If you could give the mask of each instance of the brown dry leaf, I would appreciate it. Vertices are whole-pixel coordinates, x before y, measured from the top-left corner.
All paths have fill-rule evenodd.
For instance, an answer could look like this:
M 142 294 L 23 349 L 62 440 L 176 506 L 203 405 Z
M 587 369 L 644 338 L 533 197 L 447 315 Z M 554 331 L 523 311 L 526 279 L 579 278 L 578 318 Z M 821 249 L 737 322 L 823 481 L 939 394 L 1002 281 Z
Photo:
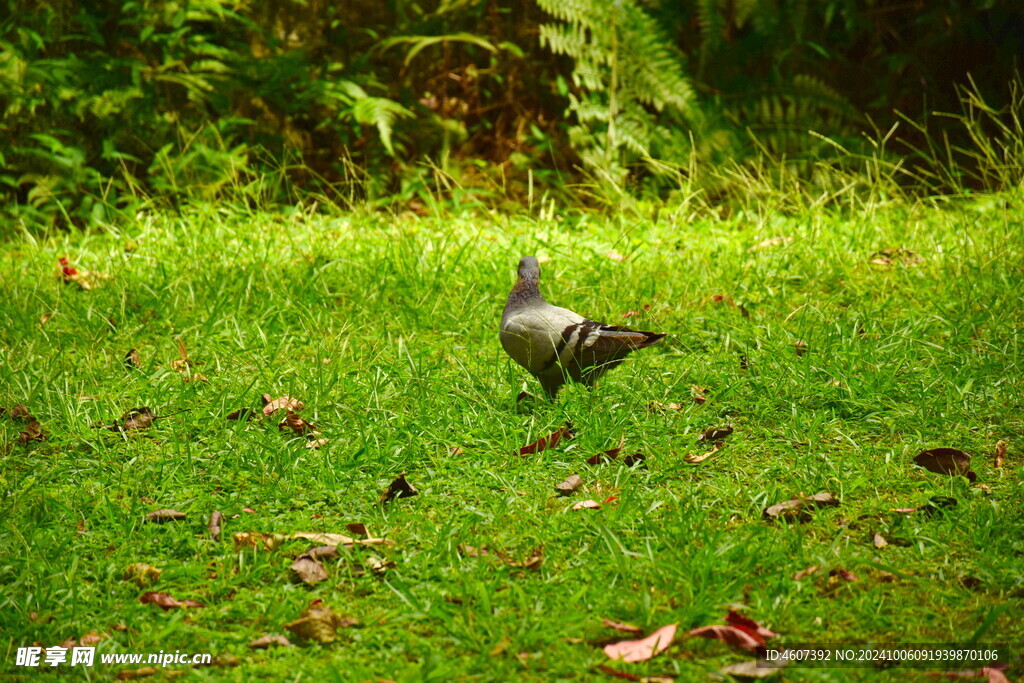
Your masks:
M 103 640 L 111 637 L 106 633 L 98 633 L 94 631 L 90 631 L 78 639 L 72 637 L 63 642 L 59 647 L 70 649 L 76 647 L 90 647 L 94 646 Z
M 694 464 L 702 462 L 712 455 L 718 452 L 722 449 L 724 442 L 720 441 L 716 441 L 713 445 L 713 448 L 709 451 L 702 454 L 688 454 L 684 457 L 684 461 L 688 463 Z
M 518 454 L 523 455 L 537 453 L 550 448 L 554 448 L 563 438 L 568 440 L 574 438 L 573 426 L 570 422 L 566 422 L 564 426 L 552 433 L 539 439 L 535 442 L 519 449 Z
M 1004 440 L 1000 440 L 996 443 L 993 464 L 994 468 L 999 468 L 1003 467 L 1005 462 L 1007 449 L 1007 442 Z
M 390 568 L 391 568 L 397 565 L 394 561 L 384 560 L 378 557 L 371 555 L 364 558 L 364 565 L 372 572 L 379 575 L 385 573 Z
M 121 670 L 114 676 L 119 680 L 133 680 L 147 677 L 155 675 L 158 673 L 158 669 L 154 667 L 141 667 L 143 668 L 128 670 Z
M 616 630 L 625 633 L 633 635 L 640 636 L 643 634 L 643 630 L 638 627 L 628 624 L 614 621 L 604 618 L 602 621 L 602 625 Z
M 142 604 L 154 604 L 159 606 L 165 611 L 170 609 L 179 608 L 189 608 L 204 607 L 204 605 L 196 601 L 188 599 L 181 601 L 176 600 L 168 594 L 158 592 L 150 591 L 143 594 L 139 599 Z
M 603 649 L 606 655 L 613 660 L 621 660 L 625 662 L 638 662 L 648 660 L 668 648 L 674 640 L 678 624 L 670 624 L 660 628 L 647 637 L 639 640 L 623 641 L 607 645 Z
M 297 412 L 302 410 L 304 406 L 302 402 L 287 396 L 283 396 L 275 399 L 269 394 L 263 394 L 261 397 L 264 403 L 263 414 L 268 417 L 272 415 L 275 411 L 283 409 L 288 411 Z
M 718 441 L 727 437 L 733 433 L 734 429 L 730 425 L 718 428 L 709 428 L 704 431 L 698 439 L 699 440 L 712 441 Z
M 829 583 L 833 584 L 841 582 L 855 582 L 859 581 L 858 577 L 852 572 L 845 569 L 838 568 L 830 570 L 829 575 Z
M 292 647 L 291 643 L 285 636 L 276 634 L 266 634 L 250 642 L 247 646 L 252 649 L 268 649 L 272 647 Z
M 972 483 L 976 481 L 977 475 L 971 470 L 970 465 L 971 456 L 961 450 L 950 448 L 937 448 L 923 451 L 913 458 L 915 463 L 932 472 L 954 476 L 959 475 L 965 476 Z
M 687 637 L 701 637 L 719 640 L 731 646 L 753 651 L 763 646 L 763 639 L 757 637 L 742 629 L 729 625 L 712 625 L 699 627 L 688 632 Z
M 207 528 L 208 532 L 213 540 L 219 540 L 223 518 L 222 512 L 215 510 L 210 513 Z
M 64 283 L 76 283 L 82 290 L 87 291 L 94 289 L 105 281 L 111 279 L 111 275 L 104 272 L 83 270 L 77 271 L 73 268 L 64 267 L 63 277 Z
M 459 456 L 465 454 L 465 450 L 460 446 L 450 446 L 449 451 L 450 455 L 455 456 Z
M 256 411 L 250 408 L 242 408 L 229 413 L 225 418 L 229 420 L 240 420 L 251 421 L 256 415 Z
M 677 403 L 671 403 L 665 404 L 658 402 L 650 402 L 647 407 L 649 411 L 654 412 L 676 411 L 682 409 L 684 405 Z
M 871 259 L 870 263 L 881 266 L 890 266 L 894 263 L 890 258 L 884 257 L 880 257 Z
M 353 626 L 359 623 L 354 620 L 341 617 L 319 599 L 313 601 L 302 613 L 297 619 L 283 626 L 301 640 L 311 640 L 323 644 L 335 641 L 337 629 Z
M 236 551 L 251 547 L 261 548 L 265 550 L 273 550 L 279 542 L 285 539 L 278 535 L 259 532 L 241 532 L 232 534 L 234 546 Z
M 359 536 L 367 536 L 367 530 L 364 523 L 348 523 L 345 527 L 352 533 Z
M 295 435 L 311 434 L 316 431 L 316 427 L 301 417 L 291 410 L 287 410 L 285 418 L 278 424 L 279 431 L 291 429 Z
M 792 238 L 788 236 L 777 236 L 765 240 L 748 248 L 748 252 L 752 252 L 765 249 L 772 247 L 781 245 L 792 241 Z
M 31 442 L 37 441 L 41 442 L 47 440 L 47 434 L 39 421 L 33 418 L 25 427 L 23 431 L 19 433 L 18 439 L 20 444 L 27 444 Z
M 809 496 L 801 496 L 770 506 L 764 510 L 763 517 L 769 519 L 781 518 L 786 519 L 795 519 L 799 521 L 805 521 L 810 518 L 809 509 L 831 506 L 838 506 L 841 502 L 828 492 L 822 492 Z
M 461 553 L 466 556 L 475 557 L 486 556 L 490 555 L 489 549 L 485 546 L 476 547 L 468 544 L 461 544 L 458 548 Z
M 145 588 L 155 583 L 160 577 L 162 570 L 144 563 L 132 563 L 126 567 L 122 577 L 122 581 L 129 581 L 134 583 L 140 588 Z
M 21 404 L 17 404 L 8 411 L 8 415 L 10 419 L 30 422 L 35 420 L 35 419 L 27 408 L 27 407 Z
M 186 519 L 187 515 L 188 514 L 171 509 L 160 509 L 147 513 L 145 516 L 147 522 L 162 523 L 172 521 L 178 521 Z
M 582 483 L 581 476 L 574 474 L 568 477 L 563 481 L 555 485 L 556 492 L 561 496 L 567 496 L 574 492 Z
M 802 340 L 797 340 L 793 345 L 796 356 L 801 356 L 805 354 L 808 350 L 808 346 L 806 342 Z
M 410 484 L 405 479 L 405 472 L 402 472 L 398 477 L 389 484 L 380 497 L 378 503 L 382 505 L 388 503 L 394 499 L 412 497 L 418 495 L 418 491 Z
M 328 438 L 319 438 L 310 441 L 305 444 L 304 448 L 309 449 L 318 449 L 330 442 Z
M 320 562 L 309 554 L 302 554 L 291 564 L 290 569 L 298 579 L 305 583 L 311 585 L 326 580 L 328 577 L 327 571 Z
M 603 462 L 613 460 L 618 456 L 625 444 L 625 437 L 621 436 L 619 444 L 616 447 L 603 451 L 587 459 L 586 462 L 591 465 L 597 465 Z
M 746 616 L 733 610 L 729 610 L 725 618 L 725 620 L 728 624 L 746 632 L 756 639 L 764 640 L 776 637 L 778 634 L 763 626 Z
M 342 545 L 348 546 L 361 545 L 369 546 L 386 545 L 395 545 L 393 540 L 381 538 L 375 538 L 355 539 L 341 534 L 314 532 L 300 532 L 289 534 L 269 534 L 258 532 L 244 532 L 232 534 L 236 551 L 249 547 L 261 547 L 266 550 L 273 550 L 282 542 L 289 540 L 302 539 L 331 546 Z
M 770 662 L 763 660 L 750 660 L 729 665 L 719 670 L 719 673 L 743 680 L 750 680 L 766 678 L 776 675 L 788 662 L 783 663 L 777 662 Z
M 924 259 L 916 253 L 910 250 L 903 248 L 885 248 L 872 253 L 870 257 L 872 263 L 878 265 L 889 266 L 898 261 L 908 266 L 916 266 L 924 263 Z
M 39 321 L 39 327 L 42 327 L 53 317 L 54 313 L 45 313 L 40 316 Z
M 794 574 L 792 578 L 795 580 L 801 580 L 817 572 L 821 567 L 814 565 L 809 567 Z
M 618 262 L 624 261 L 627 257 L 622 254 L 612 250 L 610 250 L 605 254 L 608 259 Z
M 632 467 L 637 464 L 645 461 L 647 457 L 644 453 L 640 452 L 636 452 L 623 457 L 623 464 L 628 467 Z
M 705 403 L 707 399 L 706 397 L 707 389 L 699 385 L 695 385 L 690 388 L 691 394 L 695 403 L 700 404 Z
M 889 545 L 885 538 L 878 533 L 874 533 L 873 538 L 873 543 L 876 548 L 880 549 L 885 547 Z
M 576 511 L 586 509 L 600 509 L 600 504 L 593 500 L 587 500 L 579 501 L 572 506 L 571 510 Z
M 502 558 L 510 567 L 526 569 L 533 571 L 539 570 L 543 562 L 544 546 L 541 545 L 536 547 L 532 550 L 527 558 L 521 561 L 513 560 L 503 556 Z
M 137 349 L 133 348 L 126 353 L 124 360 L 125 365 L 131 369 L 140 369 L 140 357 Z

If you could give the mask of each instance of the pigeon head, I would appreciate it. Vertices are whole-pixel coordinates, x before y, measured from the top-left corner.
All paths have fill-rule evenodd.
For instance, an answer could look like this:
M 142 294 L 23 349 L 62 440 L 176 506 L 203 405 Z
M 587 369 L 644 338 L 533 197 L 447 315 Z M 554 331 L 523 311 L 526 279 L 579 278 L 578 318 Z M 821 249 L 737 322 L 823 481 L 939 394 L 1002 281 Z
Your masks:
M 525 256 L 520 259 L 518 270 L 518 277 L 523 280 L 538 281 L 540 274 L 540 269 L 538 260 L 532 256 Z

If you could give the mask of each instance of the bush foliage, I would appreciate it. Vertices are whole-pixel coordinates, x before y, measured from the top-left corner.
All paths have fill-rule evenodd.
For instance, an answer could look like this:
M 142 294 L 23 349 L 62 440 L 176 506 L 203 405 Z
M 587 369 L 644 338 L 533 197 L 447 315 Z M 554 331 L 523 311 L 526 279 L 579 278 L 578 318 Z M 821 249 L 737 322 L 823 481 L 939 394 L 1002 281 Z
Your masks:
M 957 110 L 956 85 L 972 74 L 979 102 L 997 101 L 1011 79 L 1024 34 L 1024 12 L 1005 2 L 959 3 L 947 0 L 917 6 L 843 0 L 701 0 L 681 4 L 654 0 L 622 0 L 611 5 L 584 0 L 540 0 L 536 3 L 442 1 L 432 3 L 296 0 L 250 3 L 222 0 L 97 0 L 93 2 L 6 0 L 0 39 L 0 184 L 5 212 L 39 223 L 105 221 L 147 197 L 172 204 L 195 195 L 215 198 L 241 187 L 271 203 L 314 192 L 333 201 L 405 201 L 436 190 L 439 175 L 449 180 L 445 190 L 463 188 L 517 198 L 538 185 L 554 193 L 582 173 L 617 187 L 663 192 L 697 164 L 711 167 L 768 154 L 781 158 L 812 160 L 834 144 L 853 150 L 874 121 L 885 130 L 897 109 L 916 122 L 934 110 Z M 929 131 L 912 127 L 909 141 L 921 148 Z

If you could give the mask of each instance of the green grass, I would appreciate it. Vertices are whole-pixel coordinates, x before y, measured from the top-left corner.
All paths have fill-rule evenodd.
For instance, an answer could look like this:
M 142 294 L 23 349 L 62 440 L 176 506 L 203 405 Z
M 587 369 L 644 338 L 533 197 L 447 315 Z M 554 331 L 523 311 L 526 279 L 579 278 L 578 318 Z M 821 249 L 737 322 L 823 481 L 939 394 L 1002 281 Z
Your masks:
M 781 634 L 780 642 L 1024 642 L 1024 501 L 1020 450 L 1024 429 L 1024 226 L 1017 199 L 999 196 L 937 205 L 875 206 L 850 214 L 739 215 L 724 221 L 679 212 L 631 222 L 584 214 L 540 220 L 481 214 L 439 218 L 373 215 L 264 214 L 210 205 L 171 216 L 144 216 L 122 232 L 18 238 L 0 245 L 0 405 L 26 404 L 50 434 L 48 442 L 17 443 L 23 424 L 0 417 L 0 670 L 16 676 L 15 648 L 102 632 L 101 652 L 203 652 L 238 658 L 238 666 L 194 669 L 193 678 L 295 680 L 549 680 L 598 678 L 607 659 L 598 645 L 616 638 L 601 618 L 631 622 L 649 631 L 673 622 L 682 630 L 720 622 L 731 604 Z M 637 353 L 592 391 L 569 387 L 556 402 L 516 409 L 515 394 L 540 388 L 503 355 L 495 330 L 520 255 L 546 255 L 541 288 L 551 301 L 600 319 L 671 334 L 666 343 Z M 346 532 L 354 521 L 396 545 L 354 550 L 327 565 L 331 578 L 313 587 L 292 583 L 288 567 L 311 543 L 293 540 L 274 552 L 233 549 L 232 532 Z M 279 632 L 317 598 L 363 626 L 339 631 L 337 643 L 255 652 L 246 645 L 259 635 Z M 715 641 L 682 638 L 650 663 L 612 665 L 639 675 L 674 675 L 692 681 L 746 657 Z M 277 430 L 276 421 L 225 421 L 233 409 L 259 406 L 260 393 L 298 397 L 329 443 L 317 451 Z M 914 454 L 937 445 L 966 449 L 987 492 L 913 465 Z M 797 494 L 828 490 L 843 501 L 802 524 L 765 522 L 761 510 Z M 141 590 L 120 576 L 135 561 L 164 570 L 153 589 L 203 602 L 203 609 L 165 611 L 138 601 Z M 144 404 L 162 415 L 188 409 L 132 437 L 91 427 Z M 790 669 L 779 680 L 923 680 L 923 675 L 844 669 Z M 60 256 L 113 277 L 89 292 L 62 283 L 54 272 Z M 459 553 L 459 545 L 488 546 L 521 560 L 543 544 L 545 561 L 537 572 Z M 684 463 L 702 429 L 733 424 L 724 449 L 699 465 Z M 570 419 L 578 438 L 534 456 L 511 454 Z M 647 454 L 646 467 L 583 462 L 625 437 L 626 449 Z M 954 496 L 960 504 L 946 516 L 898 515 L 889 509 L 920 506 L 936 495 Z M 379 493 L 402 470 L 421 495 L 379 507 Z M 179 337 L 207 382 L 186 382 L 171 366 Z M 922 264 L 871 265 L 872 252 L 891 246 L 912 249 Z M 184 511 L 188 520 L 160 525 L 142 522 L 157 507 Z M 226 515 L 220 543 L 206 538 L 206 517 L 216 508 Z M 577 494 L 559 499 L 553 486 L 574 472 L 585 480 Z M 1011 444 L 1007 467 L 993 469 L 990 454 L 999 438 Z M 357 571 L 370 555 L 396 563 L 384 575 Z M 827 569 L 853 570 L 860 581 L 830 586 Z M 570 511 L 576 500 L 614 497 L 598 511 Z M 683 403 L 679 411 L 650 412 L 650 401 Z M 826 569 L 798 582 L 791 576 L 812 564 Z M 89 676 L 104 679 L 120 667 L 95 665 Z M 122 359 L 135 347 L 142 367 L 131 371 Z M 759 250 L 749 248 L 777 235 L 791 241 Z M 693 384 L 708 389 L 703 406 L 690 399 Z M 1023 670 L 1018 646 L 1010 677 Z M 876 550 L 875 531 L 892 543 Z

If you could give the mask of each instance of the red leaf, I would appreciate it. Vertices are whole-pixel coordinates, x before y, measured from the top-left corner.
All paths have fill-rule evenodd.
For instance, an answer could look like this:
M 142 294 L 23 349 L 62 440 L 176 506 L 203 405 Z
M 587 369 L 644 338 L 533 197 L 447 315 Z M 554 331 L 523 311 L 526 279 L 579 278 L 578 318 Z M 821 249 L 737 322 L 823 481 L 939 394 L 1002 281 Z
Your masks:
M 607 645 L 603 649 L 607 656 L 612 659 L 620 659 L 626 662 L 633 662 L 646 661 L 668 648 L 673 643 L 678 625 L 670 624 L 657 630 L 647 637 L 639 640 L 623 641 Z
M 735 611 L 731 610 L 727 613 L 725 620 L 729 624 L 746 632 L 757 639 L 763 644 L 765 639 L 776 637 L 778 634 L 762 626 L 755 621 Z
M 178 601 L 168 594 L 158 592 L 150 591 L 143 594 L 139 599 L 142 604 L 156 604 L 166 611 L 174 608 L 203 607 L 205 605 L 193 600 Z
M 762 640 L 734 626 L 724 625 L 711 625 L 690 630 L 687 635 L 691 637 L 701 637 L 719 640 L 732 646 L 754 651 L 763 646 Z
M 565 425 L 556 431 L 546 436 L 541 438 L 535 442 L 519 449 L 519 456 L 536 453 L 554 447 L 560 442 L 562 438 L 569 439 L 574 438 L 573 428 L 571 422 L 566 422 Z

